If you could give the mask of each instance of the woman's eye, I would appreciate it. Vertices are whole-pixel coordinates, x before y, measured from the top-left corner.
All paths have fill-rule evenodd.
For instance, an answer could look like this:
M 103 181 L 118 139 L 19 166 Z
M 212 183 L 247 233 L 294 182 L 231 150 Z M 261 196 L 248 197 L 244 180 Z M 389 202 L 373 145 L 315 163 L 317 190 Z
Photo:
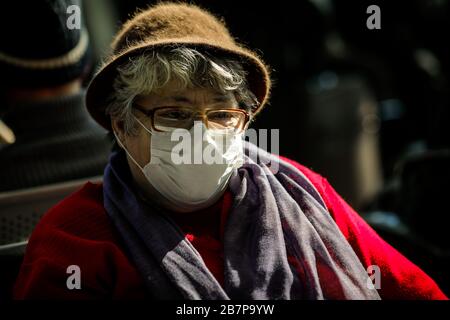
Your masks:
M 221 120 L 229 118 L 230 116 L 228 113 L 224 112 L 217 112 L 212 115 L 211 116 L 212 120 L 213 119 Z
M 182 120 L 189 119 L 190 117 L 190 113 L 183 111 L 167 111 L 160 115 L 163 117 L 171 119 Z

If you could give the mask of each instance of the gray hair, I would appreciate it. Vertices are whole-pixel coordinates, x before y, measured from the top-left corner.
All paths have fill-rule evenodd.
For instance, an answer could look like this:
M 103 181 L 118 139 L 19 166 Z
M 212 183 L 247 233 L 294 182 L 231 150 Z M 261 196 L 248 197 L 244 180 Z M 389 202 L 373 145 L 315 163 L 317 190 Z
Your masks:
M 146 53 L 133 58 L 118 68 L 118 74 L 113 85 L 113 93 L 110 97 L 106 111 L 108 115 L 124 121 L 124 129 L 127 134 L 135 134 L 136 122 L 132 114 L 132 106 L 135 99 L 138 95 L 149 94 L 167 85 L 172 79 L 178 81 L 182 89 L 191 87 L 210 88 L 223 93 L 232 91 L 241 107 L 249 111 L 258 104 L 256 97 L 249 89 L 246 78 L 246 73 L 240 62 L 232 59 L 220 58 L 186 47 L 175 47 Z

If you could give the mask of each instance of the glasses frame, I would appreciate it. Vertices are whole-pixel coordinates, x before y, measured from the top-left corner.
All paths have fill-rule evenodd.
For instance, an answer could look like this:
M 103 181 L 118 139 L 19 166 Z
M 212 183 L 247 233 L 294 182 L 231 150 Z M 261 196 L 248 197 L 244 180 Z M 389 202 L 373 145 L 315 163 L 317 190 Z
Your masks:
M 180 107 L 170 106 L 158 107 L 148 110 L 144 109 L 144 107 L 134 102 L 132 105 L 133 108 L 139 111 L 143 114 L 150 119 L 151 129 L 157 132 L 168 132 L 166 131 L 160 130 L 155 127 L 154 120 L 154 115 L 156 111 L 163 109 L 169 109 L 173 108 L 184 109 L 191 109 L 187 107 Z M 213 111 L 236 111 L 242 113 L 245 117 L 244 124 L 239 131 L 239 133 L 246 130 L 247 127 L 250 122 L 251 117 L 250 113 L 242 109 L 228 108 L 214 109 L 216 108 L 209 108 L 202 111 L 193 112 L 196 114 L 201 114 L 203 119 L 207 119 L 207 114 Z M 209 121 L 205 121 L 206 126 L 209 130 Z

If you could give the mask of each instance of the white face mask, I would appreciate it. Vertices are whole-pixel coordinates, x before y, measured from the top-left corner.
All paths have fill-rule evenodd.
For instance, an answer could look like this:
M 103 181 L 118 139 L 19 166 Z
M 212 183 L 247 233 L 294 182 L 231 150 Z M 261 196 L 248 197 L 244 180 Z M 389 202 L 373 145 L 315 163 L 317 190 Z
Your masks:
M 141 170 L 151 185 L 170 203 L 171 207 L 180 212 L 189 212 L 208 207 L 218 200 L 223 193 L 234 170 L 243 164 L 243 133 L 238 134 L 234 132 L 222 133 L 212 130 L 206 129 L 202 122 L 196 122 L 189 132 L 191 139 L 171 141 L 172 132 L 153 132 L 146 128 L 137 118 L 138 123 L 151 135 L 150 151 L 151 161 L 142 168 L 134 159 L 116 136 L 118 142 L 132 160 Z M 182 136 L 186 139 L 186 131 L 177 131 L 174 137 L 178 138 Z M 186 146 L 187 153 L 181 152 L 181 145 Z M 180 163 L 180 159 L 185 159 L 187 163 Z M 208 156 L 213 154 L 213 158 Z

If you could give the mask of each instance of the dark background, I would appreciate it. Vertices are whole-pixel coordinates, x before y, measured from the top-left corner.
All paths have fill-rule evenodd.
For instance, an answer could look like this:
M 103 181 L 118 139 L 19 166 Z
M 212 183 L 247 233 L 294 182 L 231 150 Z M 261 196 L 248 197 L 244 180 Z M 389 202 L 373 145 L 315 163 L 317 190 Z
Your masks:
M 237 40 L 256 50 L 272 68 L 275 84 L 270 104 L 253 124 L 254 128 L 280 128 L 280 153 L 311 167 L 328 178 L 343 196 L 359 210 L 372 202 L 376 193 L 395 175 L 399 165 L 408 155 L 430 150 L 449 148 L 448 118 L 449 94 L 448 87 L 450 51 L 446 35 L 449 29 L 449 1 L 364 1 L 325 0 L 280 2 L 240 1 L 210 1 L 190 1 L 202 6 L 225 19 L 230 30 Z M 110 14 L 110 21 L 105 23 L 105 11 L 90 11 L 92 4 L 85 3 L 90 29 L 103 30 L 100 36 L 93 37 L 98 59 L 108 51 L 108 46 L 116 29 L 139 8 L 143 8 L 154 2 L 141 0 L 127 1 L 103 1 Z M 370 30 L 366 27 L 367 7 L 374 4 L 381 8 L 381 30 Z M 95 19 L 96 15 L 101 15 L 104 19 Z
M 445 201 L 449 194 L 450 164 L 449 104 L 450 48 L 448 39 L 450 2 L 443 0 L 381 1 L 316 0 L 306 1 L 190 1 L 208 9 L 225 20 L 233 36 L 239 41 L 256 50 L 271 67 L 275 85 L 270 103 L 251 126 L 256 129 L 280 129 L 280 154 L 306 165 L 327 178 L 335 188 L 366 220 L 381 236 L 436 279 L 443 289 L 449 294 L 450 246 L 448 231 L 450 211 Z M 95 46 L 98 57 L 108 52 L 108 46 L 116 29 L 134 13 L 137 7 L 144 8 L 150 3 L 142 0 L 126 1 L 103 1 L 102 18 L 109 11 L 110 21 L 95 19 L 95 10 L 90 10 L 93 2 L 86 3 L 87 21 L 91 28 L 105 31 L 97 34 Z M 369 15 L 366 11 L 369 5 L 378 5 L 381 11 L 381 29 L 369 30 L 366 25 Z
M 280 129 L 279 153 L 312 169 L 327 178 L 333 186 L 383 238 L 424 270 L 450 295 L 450 279 L 447 274 L 450 269 L 450 210 L 446 202 L 449 196 L 450 166 L 450 89 L 450 47 L 448 34 L 450 29 L 450 0 L 370 0 L 296 0 L 292 1 L 216 0 L 189 1 L 204 7 L 225 20 L 230 31 L 237 40 L 258 52 L 271 68 L 274 84 L 270 103 L 251 125 L 256 129 Z M 111 41 L 118 28 L 139 8 L 144 8 L 157 2 L 146 0 L 96 0 L 83 2 L 83 11 L 90 36 L 94 65 L 85 81 L 86 86 L 104 57 L 108 54 Z M 365 26 L 370 14 L 366 13 L 368 5 L 378 5 L 381 11 L 381 30 L 370 30 Z M 3 278 L 13 279 L 19 268 L 10 268 L 11 275 L 3 273 Z

